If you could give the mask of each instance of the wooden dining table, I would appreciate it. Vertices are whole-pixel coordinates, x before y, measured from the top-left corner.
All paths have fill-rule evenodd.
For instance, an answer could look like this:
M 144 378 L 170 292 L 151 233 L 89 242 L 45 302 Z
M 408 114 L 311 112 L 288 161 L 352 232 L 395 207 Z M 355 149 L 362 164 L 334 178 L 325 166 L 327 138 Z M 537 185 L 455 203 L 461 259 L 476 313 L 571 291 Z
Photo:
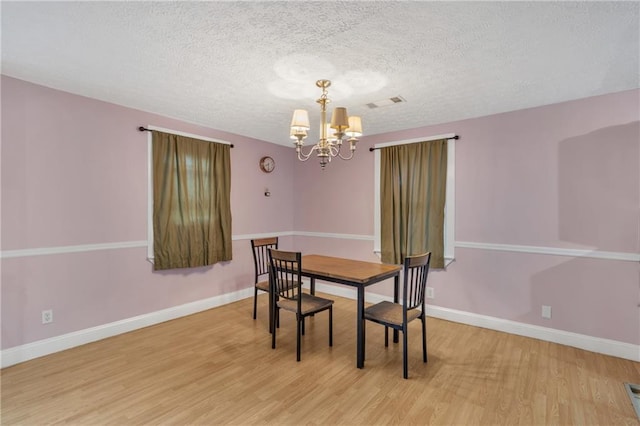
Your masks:
M 394 279 L 394 302 L 398 303 L 399 293 L 399 276 L 403 266 L 370 262 L 314 254 L 302 255 L 302 268 L 301 275 L 310 278 L 311 294 L 315 294 L 315 279 L 351 286 L 357 288 L 357 314 L 356 318 L 357 330 L 357 345 L 356 356 L 358 368 L 363 368 L 364 364 L 365 341 L 364 328 L 364 317 L 365 287 L 392 278 Z M 394 332 L 394 341 L 398 342 L 398 333 Z

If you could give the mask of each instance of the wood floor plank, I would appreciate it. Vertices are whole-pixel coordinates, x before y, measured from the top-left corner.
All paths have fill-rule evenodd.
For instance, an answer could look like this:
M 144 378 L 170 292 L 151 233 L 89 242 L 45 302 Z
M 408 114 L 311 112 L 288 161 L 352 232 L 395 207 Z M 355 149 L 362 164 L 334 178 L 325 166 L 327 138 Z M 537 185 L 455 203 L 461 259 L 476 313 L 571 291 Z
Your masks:
M 376 424 L 493 425 L 640 425 L 624 388 L 624 382 L 640 383 L 640 363 L 611 357 L 556 344 L 431 318 L 427 319 L 429 363 L 422 363 L 420 321 L 414 321 L 409 328 L 409 381 L 402 378 L 402 344 L 384 345 L 384 327 L 367 322 L 365 369 L 356 369 L 355 301 L 327 295 L 334 300 L 334 347 L 328 347 L 328 317 L 322 313 L 308 319 L 302 343 L 302 362 L 296 363 L 295 318 L 282 312 L 276 350 L 271 350 L 266 295 L 261 295 L 258 304 L 258 320 L 252 320 L 252 298 L 12 366 L 1 371 L 1 421 L 3 425 L 73 424 L 78 425 L 186 425 L 250 424 L 371 425 Z

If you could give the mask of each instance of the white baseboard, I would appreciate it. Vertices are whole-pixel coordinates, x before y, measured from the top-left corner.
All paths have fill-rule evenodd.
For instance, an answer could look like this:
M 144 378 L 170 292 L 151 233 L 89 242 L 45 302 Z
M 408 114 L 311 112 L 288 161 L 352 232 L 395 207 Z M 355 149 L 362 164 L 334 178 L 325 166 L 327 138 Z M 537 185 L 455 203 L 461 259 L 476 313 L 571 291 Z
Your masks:
M 470 325 L 551 342 L 569 346 L 594 352 L 640 362 L 640 346 L 628 343 L 585 335 L 566 331 L 508 320 L 435 306 L 428 306 L 427 315 L 432 317 Z
M 0 354 L 0 369 L 33 359 L 124 333 L 196 313 L 254 296 L 252 287 L 242 290 L 146 314 L 123 320 L 66 334 L 3 350 Z M 427 306 L 427 316 L 518 335 L 570 346 L 594 352 L 640 362 L 640 345 L 636 345 L 549 328 L 435 306 Z M 317 291 L 355 300 L 357 296 L 356 290 L 349 287 L 316 283 Z M 375 303 L 385 300 L 392 301 L 391 297 L 366 292 L 366 302 Z
M 606 339 L 550 328 L 533 325 L 467 312 L 436 306 L 427 306 L 427 316 L 440 319 L 532 338 L 574 347 L 594 352 L 640 362 L 640 346 L 628 343 Z M 356 300 L 356 290 L 345 287 L 316 283 L 316 290 L 325 293 Z M 365 300 L 373 304 L 384 300 L 393 301 L 390 297 L 365 292 Z
M 161 310 L 138 316 L 62 335 L 3 350 L 0 355 L 0 369 L 16 364 L 47 355 L 96 341 L 185 316 L 220 306 L 253 296 L 254 292 L 253 287 L 242 290 Z

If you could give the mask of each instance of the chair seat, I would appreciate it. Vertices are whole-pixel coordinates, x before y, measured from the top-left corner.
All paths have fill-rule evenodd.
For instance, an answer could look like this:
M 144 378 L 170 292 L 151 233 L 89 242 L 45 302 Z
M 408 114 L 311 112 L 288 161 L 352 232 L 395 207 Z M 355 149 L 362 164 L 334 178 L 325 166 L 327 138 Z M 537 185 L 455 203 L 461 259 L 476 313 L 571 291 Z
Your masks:
M 335 302 L 332 300 L 326 299 L 319 297 L 310 295 L 306 293 L 303 293 L 301 303 L 301 314 L 305 315 L 323 310 L 328 308 Z M 296 313 L 297 311 L 297 300 L 281 299 L 277 301 L 279 308 Z
M 262 291 L 269 292 L 269 281 L 267 280 L 263 281 L 261 281 L 255 284 L 255 287 Z
M 372 320 L 402 327 L 403 321 L 403 305 L 385 301 L 381 302 L 366 308 L 364 312 L 365 318 Z M 421 311 L 417 309 L 412 309 L 407 312 L 407 323 L 421 316 Z
M 260 290 L 267 292 L 271 291 L 270 290 L 269 287 L 269 282 L 267 279 L 266 281 L 262 281 L 258 282 L 255 286 Z M 295 287 L 296 285 L 295 283 L 289 282 L 286 284 L 286 288 L 290 289 Z

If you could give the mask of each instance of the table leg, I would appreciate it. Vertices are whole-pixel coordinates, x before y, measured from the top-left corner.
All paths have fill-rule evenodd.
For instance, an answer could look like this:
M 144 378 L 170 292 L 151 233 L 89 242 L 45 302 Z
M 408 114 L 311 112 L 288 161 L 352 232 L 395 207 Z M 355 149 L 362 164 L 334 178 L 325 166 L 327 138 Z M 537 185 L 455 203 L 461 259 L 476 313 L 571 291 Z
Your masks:
M 357 368 L 364 368 L 364 347 L 365 343 L 364 338 L 364 294 L 364 286 L 358 286 L 357 289 Z
M 399 303 L 399 288 L 400 282 L 399 284 L 400 279 L 399 272 L 394 278 L 394 303 Z M 399 339 L 399 332 L 397 329 L 393 329 L 393 341 L 394 343 L 398 343 Z

